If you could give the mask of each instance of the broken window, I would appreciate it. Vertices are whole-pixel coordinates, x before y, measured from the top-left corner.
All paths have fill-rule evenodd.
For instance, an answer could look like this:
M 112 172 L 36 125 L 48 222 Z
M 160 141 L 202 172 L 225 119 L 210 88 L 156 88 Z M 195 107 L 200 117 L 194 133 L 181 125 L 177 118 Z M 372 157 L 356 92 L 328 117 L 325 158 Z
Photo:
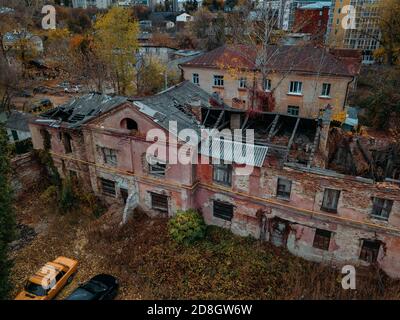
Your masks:
M 152 209 L 168 212 L 168 197 L 165 195 L 155 193 L 151 193 L 151 203 Z
M 232 180 L 232 165 L 230 164 L 224 164 L 220 163 L 222 164 L 214 164 L 213 167 L 213 181 L 219 183 L 229 186 L 231 186 Z
M 331 84 L 329 83 L 323 83 L 322 85 L 322 89 L 321 96 L 324 97 L 329 97 L 330 95 Z
M 326 188 L 324 192 L 323 202 L 322 205 L 321 210 L 327 211 L 330 212 L 337 212 L 338 202 L 340 195 L 340 190 L 330 189 Z
M 377 261 L 377 259 L 381 243 L 379 242 L 381 241 L 373 240 L 363 240 L 362 246 L 360 254 L 360 259 L 371 263 Z
M 213 216 L 219 218 L 229 221 L 231 221 L 233 216 L 233 205 L 218 201 L 214 201 L 213 204 Z
M 193 73 L 192 76 L 192 81 L 193 83 L 198 85 L 199 83 L 199 74 L 197 73 Z
M 103 147 L 101 149 L 103 156 L 104 163 L 114 166 L 118 165 L 117 164 L 117 157 L 116 150 Z
M 126 118 L 121 121 L 121 126 L 123 129 L 132 130 L 138 130 L 138 125 L 136 121 L 130 118 Z
M 12 138 L 13 136 L 13 141 L 19 141 L 18 132 L 15 130 L 11 130 Z
M 297 106 L 288 106 L 288 107 L 287 111 L 288 115 L 299 116 L 299 107 Z
M 302 92 L 302 82 L 298 81 L 292 81 L 290 82 L 289 93 L 294 94 L 301 94 Z
M 316 230 L 313 243 L 313 247 L 318 248 L 324 250 L 329 250 L 330 241 L 331 237 L 331 232 L 326 230 L 318 229 L 316 229 Z
M 159 162 L 155 162 L 157 163 L 151 164 L 149 162 L 149 173 L 154 175 L 161 176 L 165 176 L 166 167 L 166 163 Z
M 72 151 L 72 146 L 71 141 L 72 139 L 70 135 L 71 134 L 65 133 L 63 135 L 63 141 L 65 152 L 66 153 L 71 153 Z
M 277 197 L 278 197 L 286 199 L 290 199 L 290 198 L 292 183 L 291 181 L 283 178 L 278 178 L 277 187 Z
M 104 194 L 109 195 L 115 196 L 116 194 L 115 186 L 115 182 L 113 181 L 102 178 L 100 178 L 102 189 L 102 190 Z
M 224 76 L 220 75 L 214 75 L 213 78 L 214 84 L 212 85 L 217 86 L 223 87 L 224 85 Z
M 385 219 L 386 221 L 389 217 L 392 208 L 393 202 L 393 200 L 386 199 L 375 197 L 374 196 L 373 201 L 372 216 L 378 218 Z

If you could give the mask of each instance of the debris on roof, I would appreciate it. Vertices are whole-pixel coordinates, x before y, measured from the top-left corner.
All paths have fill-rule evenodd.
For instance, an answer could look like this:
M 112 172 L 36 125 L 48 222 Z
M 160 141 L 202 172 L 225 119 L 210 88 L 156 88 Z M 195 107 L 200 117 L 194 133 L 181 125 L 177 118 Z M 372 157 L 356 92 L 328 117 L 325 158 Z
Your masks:
M 30 119 L 31 119 L 35 116 L 31 115 L 33 114 L 21 112 L 16 110 L 12 110 L 7 116 L 5 123 L 5 127 L 14 130 L 20 131 L 29 132 L 29 126 L 28 124 Z
M 67 127 L 76 128 L 97 116 L 98 116 L 127 101 L 127 98 L 119 96 L 113 97 L 107 95 L 96 93 L 91 93 L 71 100 L 67 103 L 52 109 L 40 115 L 41 118 L 56 120 L 60 123 L 64 123 Z M 35 121 L 40 122 L 40 118 Z

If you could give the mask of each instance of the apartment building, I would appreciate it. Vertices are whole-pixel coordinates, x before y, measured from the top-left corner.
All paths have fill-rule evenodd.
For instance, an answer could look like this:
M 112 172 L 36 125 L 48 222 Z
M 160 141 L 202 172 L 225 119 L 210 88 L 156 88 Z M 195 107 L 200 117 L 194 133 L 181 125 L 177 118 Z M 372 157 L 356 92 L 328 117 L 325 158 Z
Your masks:
M 73 0 L 72 3 L 73 8 L 83 8 L 85 9 L 89 7 L 95 7 L 99 9 L 106 9 L 110 7 L 113 3 L 113 1 L 111 0 Z
M 360 62 L 357 57 L 349 57 L 345 59 L 336 52 L 332 53 L 323 48 L 306 45 L 304 46 L 268 46 L 264 55 L 260 53 L 259 49 L 245 46 L 223 46 L 181 65 L 183 72 L 184 79 L 192 82 L 210 94 L 217 94 L 228 105 L 239 109 L 265 111 L 302 117 L 315 118 L 319 116 L 320 110 L 329 104 L 333 109 L 334 114 L 345 111 L 348 92 L 355 84 Z
M 385 151 L 392 150 L 391 141 L 371 140 L 371 136 L 354 136 L 350 142 L 348 134 L 340 137 L 340 129 L 331 124 L 332 108 L 326 107 L 320 117 L 312 119 L 267 112 L 247 119 L 245 110 L 231 108 L 188 80 L 154 96 L 130 100 L 123 97 L 112 97 L 96 94 L 86 95 L 46 112 L 30 123 L 34 148 L 49 150 L 62 177 L 72 175 L 106 201 L 126 204 L 120 219 L 126 221 L 132 214 L 135 207 L 140 207 L 151 216 L 159 215 L 173 216 L 178 209 L 196 208 L 201 212 L 206 222 L 226 228 L 239 235 L 250 236 L 287 248 L 294 254 L 310 260 L 338 264 L 366 265 L 375 264 L 393 277 L 400 277 L 400 162 L 374 162 L 369 172 L 357 167 L 365 162 L 360 153 L 380 155 L 387 159 Z M 226 147 L 220 154 L 210 153 L 208 159 L 219 159 L 221 163 L 205 162 L 203 151 L 193 155 L 199 157 L 198 164 L 173 163 L 174 153 L 160 151 L 150 162 L 145 154 L 154 140 L 145 137 L 152 128 L 163 132 L 166 145 L 179 148 L 187 142 L 179 133 L 183 129 L 193 129 L 196 133 L 205 127 L 230 130 L 240 127 L 244 122 L 255 131 L 255 140 L 253 144 L 254 158 L 246 156 L 241 164 L 228 161 L 233 158 Z M 254 169 L 246 175 L 237 174 L 242 165 L 251 165 Z M 171 130 L 170 121 L 176 121 L 177 130 Z M 384 172 L 383 176 L 376 176 L 376 172 Z
M 332 3 L 328 25 L 328 31 L 326 41 L 329 46 L 339 48 L 357 49 L 362 51 L 362 62 L 365 64 L 369 64 L 374 63 L 373 51 L 380 47 L 379 46 L 380 32 L 378 24 L 379 11 L 378 6 L 379 0 L 333 0 Z M 350 29 L 350 23 L 348 29 L 343 28 L 342 21 L 346 26 L 348 19 L 346 19 L 350 12 L 342 9 L 346 6 L 353 6 L 355 15 L 354 27 Z

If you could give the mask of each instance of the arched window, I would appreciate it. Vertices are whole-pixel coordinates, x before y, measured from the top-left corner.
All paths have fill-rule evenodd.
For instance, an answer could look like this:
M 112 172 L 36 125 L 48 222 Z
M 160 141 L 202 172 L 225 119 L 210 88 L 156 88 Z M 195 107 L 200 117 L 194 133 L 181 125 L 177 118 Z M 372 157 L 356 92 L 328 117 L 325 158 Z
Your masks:
M 121 121 L 121 127 L 128 130 L 138 130 L 138 127 L 137 122 L 130 118 L 126 118 Z

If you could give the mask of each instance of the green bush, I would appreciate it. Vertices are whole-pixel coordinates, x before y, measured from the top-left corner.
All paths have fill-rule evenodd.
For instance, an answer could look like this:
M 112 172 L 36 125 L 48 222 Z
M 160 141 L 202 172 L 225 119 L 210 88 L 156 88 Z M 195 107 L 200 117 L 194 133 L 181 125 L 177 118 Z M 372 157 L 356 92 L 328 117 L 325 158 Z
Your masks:
M 168 226 L 170 236 L 178 243 L 188 245 L 193 243 L 196 241 L 204 238 L 206 230 L 206 226 L 202 217 L 198 212 L 193 209 L 190 209 L 186 211 L 178 211 L 175 217 L 174 217 L 169 221 Z
M 76 204 L 76 200 L 74 192 L 71 181 L 70 179 L 67 179 L 63 180 L 60 197 L 59 206 L 62 213 L 64 213 L 70 211 Z

